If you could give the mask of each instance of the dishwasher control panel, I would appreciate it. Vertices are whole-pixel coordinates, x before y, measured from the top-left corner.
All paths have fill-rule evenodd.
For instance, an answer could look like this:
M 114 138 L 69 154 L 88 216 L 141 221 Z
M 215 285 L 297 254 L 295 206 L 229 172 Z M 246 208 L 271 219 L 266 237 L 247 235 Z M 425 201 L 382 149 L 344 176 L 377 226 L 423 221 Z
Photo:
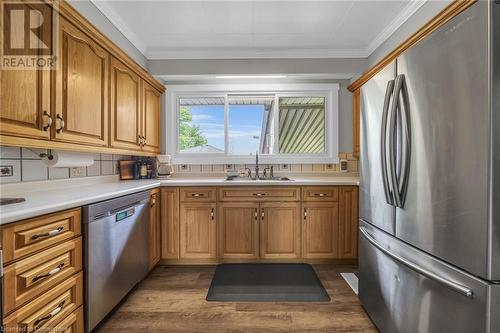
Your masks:
M 115 218 L 116 222 L 118 222 L 131 216 L 134 215 L 135 211 L 135 208 L 132 208 L 116 213 Z

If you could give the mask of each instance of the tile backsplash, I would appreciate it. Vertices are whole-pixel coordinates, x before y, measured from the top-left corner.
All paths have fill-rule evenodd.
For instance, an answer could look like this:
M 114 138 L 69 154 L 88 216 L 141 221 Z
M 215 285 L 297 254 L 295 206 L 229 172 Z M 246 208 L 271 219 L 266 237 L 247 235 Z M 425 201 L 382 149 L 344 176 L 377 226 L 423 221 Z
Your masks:
M 88 167 L 66 168 L 50 168 L 46 166 L 39 155 L 41 153 L 47 153 L 46 149 L 23 148 L 2 146 L 0 148 L 0 183 L 10 183 L 71 178 L 81 177 L 102 176 L 118 174 L 118 161 L 122 159 L 128 159 L 132 156 L 124 155 L 117 155 L 96 153 L 92 153 L 95 163 Z
M 100 153 L 93 153 L 94 162 L 91 166 L 78 168 L 48 168 L 43 162 L 39 155 L 41 153 L 47 153 L 47 149 L 34 149 L 0 146 L 0 183 L 10 183 L 71 178 L 80 177 L 103 176 L 118 174 L 118 161 L 122 159 L 131 159 L 130 155 L 116 155 Z M 229 171 L 237 171 L 246 167 L 254 170 L 255 165 L 227 164 L 217 164 L 191 165 L 184 164 L 180 165 L 174 165 L 174 172 L 179 175 L 211 174 L 216 175 L 225 174 Z M 302 173 L 327 174 L 340 173 L 340 168 L 339 164 L 277 164 L 273 167 L 276 173 Z M 358 172 L 359 164 L 358 159 L 350 153 L 339 153 L 339 159 L 347 160 L 347 164 L 348 172 Z M 268 166 L 267 164 L 262 164 L 261 170 Z
M 190 164 L 192 165 L 184 164 L 174 165 L 174 171 L 178 174 L 224 174 L 228 171 L 237 171 L 245 168 L 249 168 L 253 171 L 256 165 L 252 164 L 212 164 L 214 165 L 206 164 L 202 165 Z M 340 164 L 277 164 L 273 166 L 275 172 L 280 173 L 331 173 L 340 173 Z M 347 166 L 348 172 L 359 172 L 359 160 L 351 153 L 339 153 L 339 159 L 347 160 Z M 261 170 L 270 165 L 263 164 L 259 166 Z

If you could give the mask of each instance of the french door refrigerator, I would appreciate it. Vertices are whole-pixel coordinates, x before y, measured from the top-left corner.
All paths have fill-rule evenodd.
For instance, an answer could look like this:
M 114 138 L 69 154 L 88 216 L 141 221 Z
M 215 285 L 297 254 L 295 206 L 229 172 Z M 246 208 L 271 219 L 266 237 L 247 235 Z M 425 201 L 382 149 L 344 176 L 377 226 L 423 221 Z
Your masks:
M 359 297 L 368 314 L 381 332 L 468 332 L 500 332 L 500 5 L 492 1 L 479 1 L 409 49 L 361 88 L 361 169 L 360 204 Z

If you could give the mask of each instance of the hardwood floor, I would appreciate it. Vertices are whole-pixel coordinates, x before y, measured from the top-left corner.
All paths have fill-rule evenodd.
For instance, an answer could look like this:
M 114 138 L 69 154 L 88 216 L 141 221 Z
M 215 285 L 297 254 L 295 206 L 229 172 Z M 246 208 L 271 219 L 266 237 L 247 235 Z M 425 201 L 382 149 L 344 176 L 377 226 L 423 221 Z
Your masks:
M 101 326 L 97 332 L 104 333 L 171 332 L 304 332 L 378 332 L 375 328 L 362 308 L 355 294 L 341 277 L 340 272 L 354 272 L 352 267 L 328 265 L 314 265 L 315 269 L 331 298 L 331 302 L 207 302 L 205 298 L 216 266 L 159 266 L 141 283 Z

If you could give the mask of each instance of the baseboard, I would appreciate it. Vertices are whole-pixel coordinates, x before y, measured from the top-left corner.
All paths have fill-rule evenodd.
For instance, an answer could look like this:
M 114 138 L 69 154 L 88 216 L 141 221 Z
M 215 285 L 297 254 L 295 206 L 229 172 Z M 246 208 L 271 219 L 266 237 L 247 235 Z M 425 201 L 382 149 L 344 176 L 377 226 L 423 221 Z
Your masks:
M 357 265 L 357 259 L 162 259 L 159 264 L 162 265 L 215 265 L 223 263 L 298 263 L 321 264 L 351 265 Z

